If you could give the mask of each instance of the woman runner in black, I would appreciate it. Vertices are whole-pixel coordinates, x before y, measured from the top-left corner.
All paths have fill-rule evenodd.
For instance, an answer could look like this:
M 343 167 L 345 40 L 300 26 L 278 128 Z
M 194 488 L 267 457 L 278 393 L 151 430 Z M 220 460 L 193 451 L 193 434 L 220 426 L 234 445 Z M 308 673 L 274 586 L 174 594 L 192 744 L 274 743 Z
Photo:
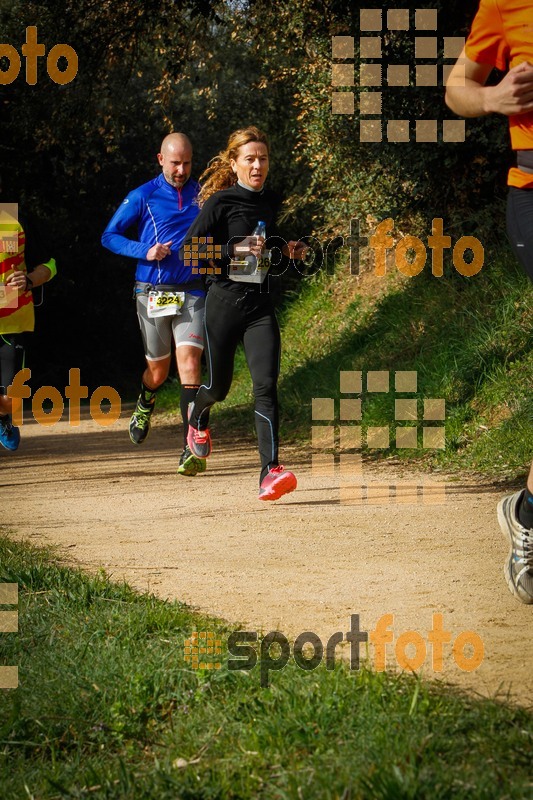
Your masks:
M 280 333 L 267 283 L 263 283 L 267 270 L 261 257 L 266 240 L 269 248 L 278 248 L 286 258 L 303 259 L 307 248 L 303 242 L 285 242 L 277 235 L 276 218 L 281 200 L 274 192 L 264 187 L 269 168 L 269 147 L 266 135 L 255 126 L 233 132 L 230 136 L 226 149 L 211 161 L 200 180 L 205 180 L 200 195 L 201 212 L 187 233 L 184 243 L 199 249 L 200 259 L 206 247 L 221 246 L 222 257 L 214 261 L 221 274 L 208 276 L 209 289 L 205 307 L 206 351 L 209 368 L 209 383 L 201 386 L 189 414 L 188 445 L 198 458 L 205 458 L 212 452 L 208 425 L 210 407 L 227 396 L 232 382 L 235 352 L 238 344 L 242 340 L 253 383 L 255 403 L 255 420 L 261 463 L 259 499 L 275 500 L 296 488 L 296 476 L 278 464 L 278 414 L 277 385 L 280 357 Z M 252 235 L 261 221 L 266 226 L 267 238 Z M 204 237 L 212 239 L 207 246 Z

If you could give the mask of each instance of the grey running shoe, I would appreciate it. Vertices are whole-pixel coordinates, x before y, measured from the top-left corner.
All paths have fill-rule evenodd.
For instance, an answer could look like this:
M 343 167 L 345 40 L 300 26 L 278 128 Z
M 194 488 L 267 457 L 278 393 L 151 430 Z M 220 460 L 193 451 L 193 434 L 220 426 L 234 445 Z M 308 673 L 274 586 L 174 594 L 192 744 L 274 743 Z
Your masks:
M 189 424 L 187 438 L 187 444 L 192 454 L 199 459 L 204 460 L 211 454 L 212 447 L 209 429 L 201 430 L 194 428 L 190 421 L 191 419 L 192 410 L 194 406 L 194 402 L 190 402 L 188 409 L 188 416 Z
M 129 431 L 130 440 L 135 444 L 141 444 L 146 438 L 150 429 L 150 421 L 155 405 L 155 401 L 148 406 L 144 406 L 139 396 L 135 410 L 130 420 Z
M 181 475 L 193 477 L 200 473 L 206 472 L 206 460 L 198 458 L 192 454 L 188 446 L 187 446 L 181 455 L 177 473 Z
M 522 499 L 524 491 L 520 491 L 501 499 L 498 505 L 497 510 L 499 525 L 511 544 L 509 555 L 504 565 L 504 573 L 510 590 L 515 597 L 525 604 L 533 604 L 533 529 L 526 529 L 519 522 L 517 516 L 517 510 Z

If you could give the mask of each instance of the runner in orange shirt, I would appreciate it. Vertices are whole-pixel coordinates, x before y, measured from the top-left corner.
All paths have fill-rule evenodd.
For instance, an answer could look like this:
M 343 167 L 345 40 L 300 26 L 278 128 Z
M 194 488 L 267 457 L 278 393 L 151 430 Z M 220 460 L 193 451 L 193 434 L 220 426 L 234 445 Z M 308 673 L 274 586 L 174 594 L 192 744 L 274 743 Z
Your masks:
M 508 116 L 512 148 L 517 152 L 517 166 L 510 169 L 508 179 L 507 231 L 514 251 L 529 277 L 533 282 L 533 9 L 530 0 L 481 0 L 465 47 L 449 76 L 446 91 L 446 104 L 457 114 L 466 118 L 498 113 Z M 498 521 L 509 541 L 510 551 L 503 568 L 510 591 L 524 603 L 533 604 L 533 467 L 532 463 L 526 488 L 502 499 L 498 506 Z M 485 86 L 493 67 L 507 73 L 496 86 Z

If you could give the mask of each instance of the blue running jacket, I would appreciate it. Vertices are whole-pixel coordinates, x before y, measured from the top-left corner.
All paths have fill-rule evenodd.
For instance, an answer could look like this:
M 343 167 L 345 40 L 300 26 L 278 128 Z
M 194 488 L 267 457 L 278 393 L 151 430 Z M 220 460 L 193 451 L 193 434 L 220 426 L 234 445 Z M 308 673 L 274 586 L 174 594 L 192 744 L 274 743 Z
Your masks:
M 168 184 L 162 173 L 155 178 L 130 192 L 112 217 L 101 238 L 102 245 L 117 254 L 138 259 L 135 280 L 155 284 L 180 284 L 194 282 L 198 284 L 200 276 L 192 274 L 192 268 L 184 266 L 183 260 L 179 256 L 179 250 L 192 223 L 198 215 L 199 211 L 197 196 L 200 188 L 197 182 L 189 179 L 180 190 Z M 148 251 L 156 242 L 163 243 L 172 241 L 170 254 L 160 261 L 149 261 L 145 258 Z M 138 241 L 126 238 L 125 233 L 135 223 L 138 227 Z M 202 290 L 193 293 L 203 294 Z

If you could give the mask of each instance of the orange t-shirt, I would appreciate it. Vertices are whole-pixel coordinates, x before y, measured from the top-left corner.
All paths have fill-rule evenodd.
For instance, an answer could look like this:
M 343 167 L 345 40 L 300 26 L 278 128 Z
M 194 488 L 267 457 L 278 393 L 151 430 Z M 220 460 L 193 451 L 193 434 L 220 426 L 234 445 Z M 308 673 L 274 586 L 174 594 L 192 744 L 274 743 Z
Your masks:
M 533 65 L 533 5 L 531 0 L 481 0 L 466 43 L 466 56 L 477 63 L 492 65 L 503 72 L 525 61 Z M 521 115 L 508 117 L 512 149 L 533 149 L 533 112 Z M 513 167 L 509 172 L 508 183 L 519 188 L 533 188 L 533 175 Z

